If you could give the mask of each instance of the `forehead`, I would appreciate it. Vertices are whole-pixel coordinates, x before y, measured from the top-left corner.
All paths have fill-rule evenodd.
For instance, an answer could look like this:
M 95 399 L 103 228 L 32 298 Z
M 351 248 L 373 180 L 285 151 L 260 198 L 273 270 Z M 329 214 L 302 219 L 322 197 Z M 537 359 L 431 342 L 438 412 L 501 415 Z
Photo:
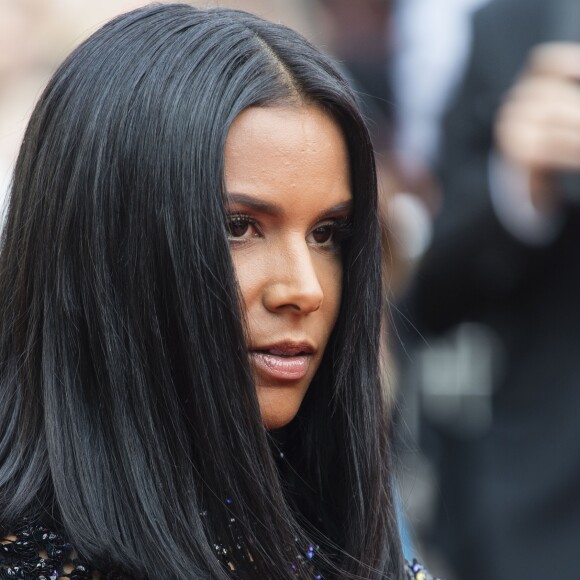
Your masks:
M 274 199 L 303 205 L 318 202 L 337 203 L 351 198 L 349 159 L 347 147 L 341 127 L 330 115 L 318 107 L 310 105 L 291 107 L 252 107 L 241 113 L 231 126 L 226 143 L 225 154 L 226 185 L 229 193 L 246 193 L 270 200 Z

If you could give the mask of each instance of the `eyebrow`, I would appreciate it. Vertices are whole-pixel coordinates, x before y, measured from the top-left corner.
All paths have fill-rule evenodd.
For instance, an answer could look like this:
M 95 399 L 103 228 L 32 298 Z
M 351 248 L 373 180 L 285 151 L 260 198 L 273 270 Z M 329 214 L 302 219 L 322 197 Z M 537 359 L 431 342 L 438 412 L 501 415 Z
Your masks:
M 226 196 L 226 202 L 228 203 L 239 204 L 256 211 L 262 213 L 276 217 L 280 216 L 283 213 L 281 208 L 275 204 L 261 200 L 246 194 L 238 193 L 228 193 Z
M 239 204 L 258 212 L 275 217 L 280 217 L 284 212 L 277 204 L 261 200 L 249 195 L 240 193 L 228 193 L 226 197 L 226 203 Z M 351 199 L 330 207 L 324 210 L 317 216 L 317 220 L 333 215 L 352 211 L 353 203 Z

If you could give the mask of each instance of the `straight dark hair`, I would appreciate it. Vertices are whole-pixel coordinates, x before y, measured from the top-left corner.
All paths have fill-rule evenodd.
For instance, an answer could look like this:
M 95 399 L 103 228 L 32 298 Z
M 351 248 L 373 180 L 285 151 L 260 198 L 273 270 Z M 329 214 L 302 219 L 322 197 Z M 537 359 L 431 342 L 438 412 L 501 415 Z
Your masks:
M 84 558 L 97 567 L 145 578 L 229 578 L 226 560 L 247 578 L 313 578 L 310 544 L 321 545 L 315 568 L 327 578 L 403 578 L 403 565 L 390 483 L 391 463 L 377 363 L 381 314 L 381 258 L 373 151 L 351 89 L 327 57 L 292 30 L 239 11 L 174 4 L 144 7 L 113 20 L 76 49 L 54 75 L 33 113 L 17 163 L 0 257 L 0 529 L 6 534 L 24 518 L 49 523 L 61 530 Z M 224 144 L 232 121 L 247 107 L 316 104 L 340 123 L 349 147 L 354 205 L 353 234 L 343 252 L 344 275 L 341 311 L 323 361 L 293 426 L 284 461 L 277 458 L 277 440 L 263 428 L 245 347 L 243 313 L 226 235 L 224 205 Z

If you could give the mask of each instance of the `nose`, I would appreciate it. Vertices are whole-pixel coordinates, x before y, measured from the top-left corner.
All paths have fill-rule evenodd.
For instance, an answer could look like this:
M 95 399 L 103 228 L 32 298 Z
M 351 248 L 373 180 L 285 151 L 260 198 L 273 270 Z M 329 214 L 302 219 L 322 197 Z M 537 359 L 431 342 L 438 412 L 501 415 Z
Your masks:
M 321 307 L 324 296 L 310 250 L 303 241 L 300 246 L 280 255 L 280 259 L 271 265 L 271 280 L 267 285 L 263 294 L 263 303 L 267 310 L 274 312 L 289 310 L 299 313 L 306 314 L 316 311 Z

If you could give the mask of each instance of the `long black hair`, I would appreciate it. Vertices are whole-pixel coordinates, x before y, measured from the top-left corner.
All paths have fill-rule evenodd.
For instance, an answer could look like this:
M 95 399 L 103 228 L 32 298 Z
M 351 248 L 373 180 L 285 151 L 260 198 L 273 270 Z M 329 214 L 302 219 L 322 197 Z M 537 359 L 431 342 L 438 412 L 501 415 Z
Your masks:
M 321 545 L 316 567 L 327 578 L 401 578 L 401 554 L 390 486 L 390 460 L 377 363 L 380 330 L 381 278 L 375 173 L 371 145 L 351 89 L 329 59 L 293 31 L 242 12 L 224 9 L 199 10 L 179 3 L 142 8 L 111 21 L 72 53 L 49 83 L 33 113 L 17 163 L 0 257 L 0 528 L 6 532 L 25 517 L 57 525 L 87 560 L 102 569 L 118 569 L 137 578 L 228 578 L 228 573 L 216 551 L 248 578 L 309 578 L 314 573 L 302 564 L 312 556 L 311 543 Z M 341 125 L 348 144 L 354 204 L 353 234 L 343 252 L 344 275 L 341 311 L 323 361 L 293 426 L 286 460 L 276 460 L 276 442 L 263 426 L 245 349 L 243 314 L 226 236 L 224 208 L 224 145 L 232 120 L 247 107 L 306 104 L 319 105 Z

